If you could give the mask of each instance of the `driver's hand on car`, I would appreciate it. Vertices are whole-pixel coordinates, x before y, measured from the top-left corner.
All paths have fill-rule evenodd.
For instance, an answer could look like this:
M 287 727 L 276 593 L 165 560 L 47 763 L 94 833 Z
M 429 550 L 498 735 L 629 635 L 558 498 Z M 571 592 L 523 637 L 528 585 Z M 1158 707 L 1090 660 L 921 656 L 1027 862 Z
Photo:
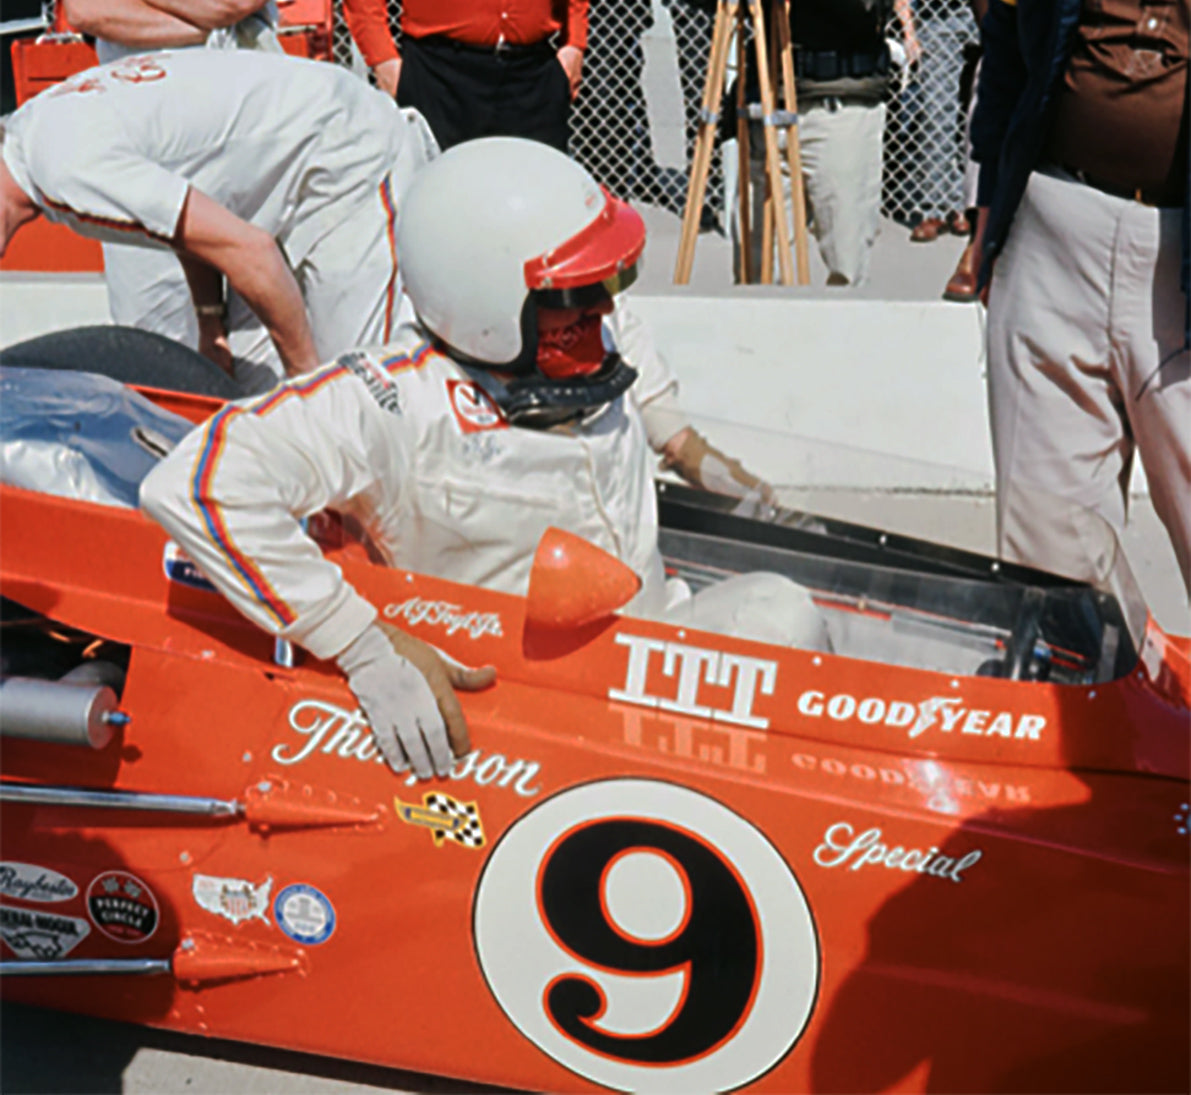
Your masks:
M 738 459 L 731 458 L 713 446 L 692 427 L 686 426 L 667 441 L 662 450 L 663 466 L 673 470 L 685 480 L 701 489 L 742 499 L 751 496 L 757 498 L 766 505 L 773 505 L 776 493 L 771 485 L 745 469 Z
M 395 773 L 412 769 L 418 778 L 448 775 L 456 758 L 466 755 L 471 749 L 466 721 L 454 690 L 476 691 L 490 685 L 497 675 L 494 667 L 470 668 L 446 656 L 432 646 L 392 626 L 379 622 L 370 626 L 335 658 L 369 723 L 382 754 Z

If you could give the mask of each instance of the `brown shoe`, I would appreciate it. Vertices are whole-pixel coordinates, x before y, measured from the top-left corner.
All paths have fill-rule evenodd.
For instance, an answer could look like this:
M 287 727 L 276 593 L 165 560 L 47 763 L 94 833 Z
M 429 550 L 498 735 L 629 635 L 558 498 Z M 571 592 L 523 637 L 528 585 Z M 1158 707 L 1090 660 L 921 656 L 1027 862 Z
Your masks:
M 974 265 L 974 244 L 969 242 L 960 256 L 955 269 L 944 290 L 943 299 L 948 301 L 966 303 L 978 300 L 977 275 Z
M 938 238 L 944 227 L 943 219 L 936 217 L 928 217 L 920 221 L 911 231 L 909 239 L 913 242 L 933 242 Z
M 962 212 L 953 211 L 946 216 L 946 227 L 952 234 L 960 236 L 969 236 L 971 233 L 971 224 L 966 215 Z

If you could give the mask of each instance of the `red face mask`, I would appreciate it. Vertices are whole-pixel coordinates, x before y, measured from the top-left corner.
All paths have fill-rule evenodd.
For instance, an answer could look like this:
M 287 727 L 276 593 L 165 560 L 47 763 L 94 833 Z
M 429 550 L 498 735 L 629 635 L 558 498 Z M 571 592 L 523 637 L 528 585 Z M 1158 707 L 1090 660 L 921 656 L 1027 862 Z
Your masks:
M 544 329 L 539 325 L 536 363 L 540 371 L 550 379 L 562 379 L 589 376 L 597 372 L 603 364 L 605 353 L 601 330 L 602 318 L 600 314 L 585 314 L 569 325 Z

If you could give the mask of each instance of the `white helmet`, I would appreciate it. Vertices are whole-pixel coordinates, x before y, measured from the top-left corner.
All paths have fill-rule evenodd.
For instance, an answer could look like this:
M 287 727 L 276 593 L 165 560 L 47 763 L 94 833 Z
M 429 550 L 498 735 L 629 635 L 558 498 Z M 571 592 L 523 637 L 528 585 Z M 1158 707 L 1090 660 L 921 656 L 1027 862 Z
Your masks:
M 594 292 L 606 299 L 631 281 L 644 244 L 645 226 L 633 208 L 611 196 L 578 164 L 550 146 L 524 139 L 486 138 L 457 145 L 419 171 L 398 210 L 397 249 L 404 286 L 423 324 L 460 356 L 474 362 L 522 374 L 533 371 L 537 344 L 536 306 L 581 307 L 592 302 Z

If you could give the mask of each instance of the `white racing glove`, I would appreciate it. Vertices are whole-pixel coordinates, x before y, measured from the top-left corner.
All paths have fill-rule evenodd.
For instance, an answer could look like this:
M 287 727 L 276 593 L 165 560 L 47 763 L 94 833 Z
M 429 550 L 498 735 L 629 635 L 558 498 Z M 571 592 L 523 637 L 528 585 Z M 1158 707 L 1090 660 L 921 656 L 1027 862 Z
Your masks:
M 380 750 L 393 771 L 402 772 L 411 767 L 419 778 L 448 775 L 456 757 L 471 751 L 467 726 L 454 689 L 476 690 L 490 684 L 496 675 L 493 668 L 471 669 L 451 659 L 448 663 L 436 649 L 397 629 L 383 624 L 373 624 L 335 658 L 371 727 Z
M 765 505 L 772 505 L 775 496 L 772 486 L 744 468 L 740 461 L 729 457 L 708 443 L 706 439 L 693 428 L 688 426 L 673 436 L 663 448 L 663 467 L 672 469 L 688 482 L 705 490 L 741 499 L 755 498 Z

